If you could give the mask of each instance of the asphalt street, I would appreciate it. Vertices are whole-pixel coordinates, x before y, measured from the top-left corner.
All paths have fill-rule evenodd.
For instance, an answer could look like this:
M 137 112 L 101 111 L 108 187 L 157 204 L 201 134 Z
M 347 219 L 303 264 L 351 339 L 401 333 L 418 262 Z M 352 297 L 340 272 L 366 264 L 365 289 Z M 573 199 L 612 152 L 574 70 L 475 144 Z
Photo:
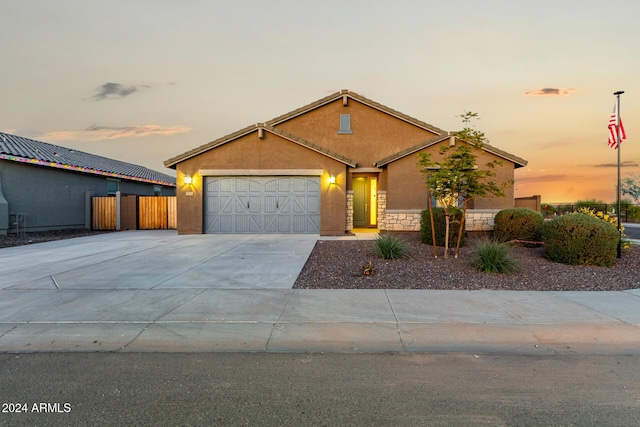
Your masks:
M 640 418 L 640 359 L 636 356 L 540 356 L 468 354 L 319 354 L 211 353 L 193 354 L 39 353 L 39 354 L 0 354 L 0 400 L 3 406 L 0 422 L 3 426 L 280 426 L 549 426 L 635 426 Z

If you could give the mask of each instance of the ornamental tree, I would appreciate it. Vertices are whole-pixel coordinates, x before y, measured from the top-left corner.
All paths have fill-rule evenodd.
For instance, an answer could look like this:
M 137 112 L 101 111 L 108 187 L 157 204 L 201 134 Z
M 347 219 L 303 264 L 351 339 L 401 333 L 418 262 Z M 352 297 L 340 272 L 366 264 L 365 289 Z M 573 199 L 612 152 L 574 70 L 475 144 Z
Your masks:
M 496 175 L 493 169 L 503 163 L 497 160 L 488 161 L 482 168 L 478 167 L 476 160 L 484 145 L 488 141 L 483 133 L 468 126 L 471 119 L 477 118 L 477 113 L 465 112 L 460 116 L 466 126 L 462 130 L 454 133 L 454 137 L 460 141 L 456 144 L 439 147 L 442 158 L 439 162 L 432 159 L 432 153 L 419 153 L 418 165 L 425 179 L 429 195 L 429 207 L 432 214 L 431 196 L 435 197 L 438 203 L 445 210 L 445 258 L 449 257 L 450 214 L 453 207 L 462 206 L 463 212 L 456 246 L 455 257 L 457 258 L 459 253 L 461 238 L 464 228 L 467 205 L 470 200 L 479 197 L 505 196 L 504 187 L 513 184 L 512 180 L 502 183 L 498 183 L 491 179 Z M 434 254 L 437 257 L 435 238 L 433 238 Z M 433 217 L 431 213 L 431 226 L 434 231 Z
M 630 174 L 622 180 L 621 185 L 621 192 L 632 197 L 636 204 L 640 204 L 640 175 Z

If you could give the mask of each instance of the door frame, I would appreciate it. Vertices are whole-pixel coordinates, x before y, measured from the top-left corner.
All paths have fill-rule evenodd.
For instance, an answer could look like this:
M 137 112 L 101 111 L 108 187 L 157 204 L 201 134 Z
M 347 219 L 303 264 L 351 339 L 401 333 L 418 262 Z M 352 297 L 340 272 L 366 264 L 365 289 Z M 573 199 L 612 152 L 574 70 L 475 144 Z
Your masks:
M 353 173 L 351 177 L 351 188 L 353 191 L 353 183 L 356 178 L 366 178 L 365 191 L 366 189 L 365 202 L 365 209 L 366 221 L 365 228 L 377 228 L 377 219 L 378 215 L 377 208 L 377 190 L 379 187 L 379 173 Z M 372 222 L 371 205 L 375 211 L 375 217 Z M 375 182 L 375 190 L 372 192 L 372 183 Z M 355 210 L 355 205 L 356 201 L 354 196 L 354 212 Z M 354 222 L 353 228 L 360 228 L 361 226 L 356 227 Z

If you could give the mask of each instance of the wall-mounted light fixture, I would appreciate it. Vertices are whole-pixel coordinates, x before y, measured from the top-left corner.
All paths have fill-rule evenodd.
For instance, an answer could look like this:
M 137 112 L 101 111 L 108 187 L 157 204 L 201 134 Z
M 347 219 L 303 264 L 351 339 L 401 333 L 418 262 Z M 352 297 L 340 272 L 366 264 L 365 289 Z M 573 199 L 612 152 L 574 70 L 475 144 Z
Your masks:
M 329 178 L 329 184 L 335 184 L 336 182 L 336 177 L 333 175 L 332 174 Z
M 185 175 L 184 178 L 184 184 L 189 185 L 191 185 L 193 181 L 191 176 L 187 175 Z

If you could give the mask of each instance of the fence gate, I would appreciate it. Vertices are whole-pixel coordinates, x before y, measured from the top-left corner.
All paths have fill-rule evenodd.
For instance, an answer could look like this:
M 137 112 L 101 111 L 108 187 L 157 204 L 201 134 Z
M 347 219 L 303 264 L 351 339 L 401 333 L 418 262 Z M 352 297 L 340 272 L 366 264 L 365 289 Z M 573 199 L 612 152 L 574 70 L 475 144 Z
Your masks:
M 177 228 L 176 196 L 140 196 L 138 202 L 139 213 L 138 216 L 138 223 L 139 229 L 160 229 Z
M 116 197 L 92 197 L 92 230 L 116 230 Z

